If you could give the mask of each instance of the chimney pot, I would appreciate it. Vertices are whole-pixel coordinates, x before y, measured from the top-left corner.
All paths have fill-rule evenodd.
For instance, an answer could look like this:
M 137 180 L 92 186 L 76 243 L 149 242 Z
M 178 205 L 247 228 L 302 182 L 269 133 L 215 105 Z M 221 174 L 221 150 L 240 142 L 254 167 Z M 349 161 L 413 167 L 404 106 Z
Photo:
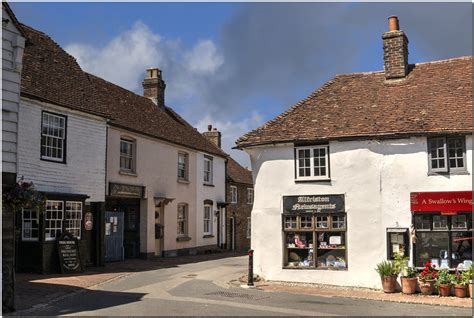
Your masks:
M 389 31 L 399 31 L 399 21 L 397 16 L 390 16 L 389 18 L 388 16 L 389 24 Z
M 208 131 L 211 131 L 212 130 L 212 126 L 210 123 L 208 126 Z

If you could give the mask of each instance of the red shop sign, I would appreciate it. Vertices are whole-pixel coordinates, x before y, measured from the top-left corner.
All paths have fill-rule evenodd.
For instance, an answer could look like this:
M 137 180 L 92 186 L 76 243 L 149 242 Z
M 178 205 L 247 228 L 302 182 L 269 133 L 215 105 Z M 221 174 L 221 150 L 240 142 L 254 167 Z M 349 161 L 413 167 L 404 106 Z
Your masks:
M 411 212 L 440 212 L 443 214 L 455 214 L 462 211 L 472 211 L 472 192 L 468 191 L 460 191 L 456 192 L 413 192 L 410 194 Z

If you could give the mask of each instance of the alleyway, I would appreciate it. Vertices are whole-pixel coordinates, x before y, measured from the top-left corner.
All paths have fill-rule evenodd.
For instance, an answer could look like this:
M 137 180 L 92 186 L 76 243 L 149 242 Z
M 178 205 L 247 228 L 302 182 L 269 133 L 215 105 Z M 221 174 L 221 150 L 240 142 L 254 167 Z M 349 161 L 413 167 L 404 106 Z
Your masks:
M 161 267 L 156 262 L 154 270 L 152 261 L 136 261 L 133 274 L 121 268 L 121 275 L 95 287 L 78 287 L 67 291 L 67 297 L 37 306 L 33 309 L 17 312 L 18 315 L 90 315 L 98 316 L 121 315 L 152 315 L 156 316 L 197 315 L 209 316 L 214 315 L 244 315 L 248 316 L 271 315 L 297 316 L 310 315 L 386 315 L 395 313 L 404 315 L 471 316 L 471 309 L 454 307 L 407 304 L 315 295 L 289 293 L 285 290 L 267 291 L 259 289 L 242 289 L 235 280 L 245 273 L 247 259 L 233 254 L 209 255 L 196 258 L 185 259 L 183 265 L 162 263 Z M 121 265 L 130 268 L 131 263 Z M 69 277 L 70 284 L 74 279 Z M 50 290 L 55 290 L 49 285 Z

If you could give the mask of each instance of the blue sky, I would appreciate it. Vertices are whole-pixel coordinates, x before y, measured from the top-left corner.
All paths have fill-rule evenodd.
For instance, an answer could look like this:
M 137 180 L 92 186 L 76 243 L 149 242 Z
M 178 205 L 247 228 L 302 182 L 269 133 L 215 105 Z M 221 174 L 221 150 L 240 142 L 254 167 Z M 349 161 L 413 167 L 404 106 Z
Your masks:
M 231 150 L 236 138 L 279 114 L 310 93 L 338 73 L 379 70 L 383 69 L 381 34 L 387 30 L 387 17 L 393 14 L 399 16 L 401 29 L 405 31 L 409 39 L 410 63 L 441 59 L 472 54 L 472 12 L 470 3 L 454 4 L 432 3 L 422 4 L 398 3 L 181 3 L 11 3 L 12 8 L 20 21 L 46 33 L 76 58 L 85 70 L 141 94 L 141 82 L 146 68 L 156 66 L 162 69 L 167 86 L 165 102 L 202 131 L 210 123 L 222 131 L 224 149 L 245 166 L 249 165 L 247 155 L 241 151 Z

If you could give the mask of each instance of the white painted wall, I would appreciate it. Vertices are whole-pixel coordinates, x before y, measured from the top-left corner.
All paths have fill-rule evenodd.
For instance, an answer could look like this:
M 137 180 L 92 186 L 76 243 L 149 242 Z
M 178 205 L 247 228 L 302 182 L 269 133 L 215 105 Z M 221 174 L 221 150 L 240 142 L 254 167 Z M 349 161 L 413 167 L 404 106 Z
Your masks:
M 439 191 L 468 191 L 472 189 L 472 135 L 466 137 L 468 175 L 428 176 L 427 139 L 422 137 L 395 140 L 330 142 L 329 147 L 330 151 L 331 183 L 294 183 L 294 145 L 282 145 L 250 148 L 246 149 L 251 159 L 255 189 L 255 198 L 252 214 L 252 247 L 255 251 L 254 258 L 255 273 L 271 280 L 309 282 L 327 284 L 380 288 L 380 279 L 374 269 L 376 264 L 386 258 L 386 227 L 409 227 L 411 223 L 410 200 L 410 192 Z M 283 261 L 283 236 L 281 219 L 282 209 L 282 195 L 307 195 L 328 194 L 344 194 L 347 216 L 347 244 L 348 271 L 343 271 L 282 269 Z
M 10 21 L 7 23 L 2 23 L 2 172 L 17 173 L 17 150 L 18 110 L 20 99 L 20 87 L 22 62 L 25 40 L 13 23 L 2 4 L 2 18 Z
M 86 201 L 97 202 L 105 202 L 105 196 L 106 126 L 105 119 L 84 113 L 53 105 L 28 99 L 22 97 L 19 110 L 18 151 L 18 177 L 24 176 L 26 181 L 33 181 L 38 190 L 42 191 L 81 194 L 85 194 L 91 197 Z M 40 159 L 41 129 L 42 110 L 52 112 L 67 116 L 67 137 L 66 164 L 46 161 Z
M 142 200 L 140 211 L 140 253 L 155 253 L 154 217 L 155 213 L 154 197 L 160 197 L 173 198 L 174 200 L 165 206 L 163 217 L 164 223 L 164 251 L 172 251 L 185 248 L 192 248 L 216 243 L 216 238 L 203 239 L 203 201 L 208 198 L 215 202 L 220 200 L 224 201 L 225 181 L 225 169 L 224 158 L 214 156 L 214 181 L 215 187 L 203 187 L 203 162 L 204 154 L 195 150 L 179 146 L 112 126 L 108 130 L 107 167 L 107 187 L 110 182 L 146 186 L 146 198 Z M 136 140 L 136 175 L 129 175 L 120 173 L 120 140 L 123 136 Z M 188 241 L 176 241 L 177 233 L 177 207 L 179 203 L 188 203 L 188 236 L 192 239 Z M 178 152 L 186 152 L 189 157 L 189 183 L 178 182 L 177 173 Z

